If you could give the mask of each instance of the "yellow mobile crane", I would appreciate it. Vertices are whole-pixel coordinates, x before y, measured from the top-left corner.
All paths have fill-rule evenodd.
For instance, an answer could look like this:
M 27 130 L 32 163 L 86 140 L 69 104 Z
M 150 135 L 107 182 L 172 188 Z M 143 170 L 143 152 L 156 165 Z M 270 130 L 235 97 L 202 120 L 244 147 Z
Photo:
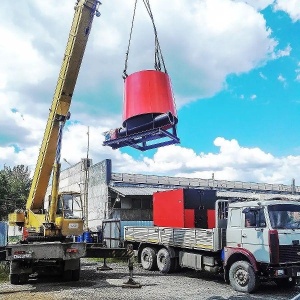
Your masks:
M 100 16 L 99 7 L 101 1 L 93 0 L 76 0 L 75 12 L 65 52 L 48 119 L 34 174 L 30 192 L 28 198 L 25 211 L 17 211 L 9 215 L 9 224 L 23 228 L 23 240 L 20 244 L 8 244 L 6 257 L 10 262 L 10 280 L 12 284 L 20 284 L 26 282 L 31 274 L 41 271 L 49 273 L 53 269 L 63 276 L 64 280 L 79 280 L 80 270 L 80 259 L 85 253 L 85 244 L 71 242 L 67 236 L 80 235 L 83 231 L 83 218 L 75 215 L 71 209 L 74 204 L 73 200 L 79 195 L 75 193 L 58 193 L 60 169 L 60 153 L 63 127 L 70 114 L 69 110 L 75 86 L 94 16 Z M 44 200 L 52 172 L 52 189 L 49 204 L 49 208 L 45 211 Z

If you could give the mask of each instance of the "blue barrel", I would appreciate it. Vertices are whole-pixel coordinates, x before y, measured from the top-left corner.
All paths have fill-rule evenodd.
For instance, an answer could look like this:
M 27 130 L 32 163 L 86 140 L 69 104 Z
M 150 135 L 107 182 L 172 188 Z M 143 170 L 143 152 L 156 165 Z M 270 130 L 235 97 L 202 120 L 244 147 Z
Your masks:
M 78 235 L 80 236 L 76 236 L 76 242 L 83 242 L 83 235 Z
M 83 241 L 87 243 L 91 243 L 93 242 L 91 234 L 89 231 L 87 231 L 83 233 Z
M 7 245 L 8 235 L 8 227 L 7 223 L 3 222 L 0 222 L 0 246 L 3 247 Z

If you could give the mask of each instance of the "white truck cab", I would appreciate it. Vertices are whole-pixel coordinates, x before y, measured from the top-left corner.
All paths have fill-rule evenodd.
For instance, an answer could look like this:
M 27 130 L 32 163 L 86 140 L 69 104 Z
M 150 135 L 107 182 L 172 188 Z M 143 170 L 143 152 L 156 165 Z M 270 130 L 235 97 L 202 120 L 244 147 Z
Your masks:
M 227 278 L 235 289 L 241 290 L 244 283 L 245 291 L 250 291 L 255 288 L 259 279 L 273 279 L 278 284 L 288 286 L 295 286 L 297 277 L 300 277 L 300 203 L 292 200 L 276 199 L 271 200 L 257 201 L 237 201 L 228 203 L 226 238 L 226 245 L 223 252 L 224 266 L 228 266 Z M 249 268 L 253 279 L 249 287 Z M 240 256 L 240 260 L 236 259 Z

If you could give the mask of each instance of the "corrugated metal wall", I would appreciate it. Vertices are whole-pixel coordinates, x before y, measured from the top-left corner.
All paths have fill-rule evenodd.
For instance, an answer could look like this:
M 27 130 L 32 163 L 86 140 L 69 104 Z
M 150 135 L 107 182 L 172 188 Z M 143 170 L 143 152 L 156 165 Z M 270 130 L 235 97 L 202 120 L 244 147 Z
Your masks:
M 111 160 L 107 159 L 103 161 L 91 166 L 89 169 L 88 190 L 85 191 L 85 181 L 84 160 L 77 164 L 67 169 L 62 171 L 60 177 L 60 191 L 74 191 L 81 192 L 84 199 L 85 192 L 89 192 L 88 193 L 88 227 L 92 229 L 92 230 L 96 230 L 97 226 L 100 225 L 102 220 L 107 218 L 108 187 L 108 183 L 111 177 Z M 51 194 L 51 186 L 48 186 L 47 195 Z
M 0 222 L 0 246 L 6 246 L 7 242 L 8 234 L 8 228 L 7 223 L 3 222 Z

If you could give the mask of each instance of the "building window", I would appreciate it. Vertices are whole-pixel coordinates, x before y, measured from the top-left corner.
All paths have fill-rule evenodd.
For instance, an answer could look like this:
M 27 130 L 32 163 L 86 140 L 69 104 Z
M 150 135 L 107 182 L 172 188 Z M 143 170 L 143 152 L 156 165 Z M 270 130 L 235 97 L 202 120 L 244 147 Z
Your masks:
M 141 199 L 132 199 L 132 208 L 135 209 L 141 209 Z
M 121 208 L 121 203 L 120 199 L 114 199 L 112 204 L 112 208 L 116 209 L 117 208 Z
M 152 207 L 152 199 L 142 199 L 142 209 L 151 209 Z

